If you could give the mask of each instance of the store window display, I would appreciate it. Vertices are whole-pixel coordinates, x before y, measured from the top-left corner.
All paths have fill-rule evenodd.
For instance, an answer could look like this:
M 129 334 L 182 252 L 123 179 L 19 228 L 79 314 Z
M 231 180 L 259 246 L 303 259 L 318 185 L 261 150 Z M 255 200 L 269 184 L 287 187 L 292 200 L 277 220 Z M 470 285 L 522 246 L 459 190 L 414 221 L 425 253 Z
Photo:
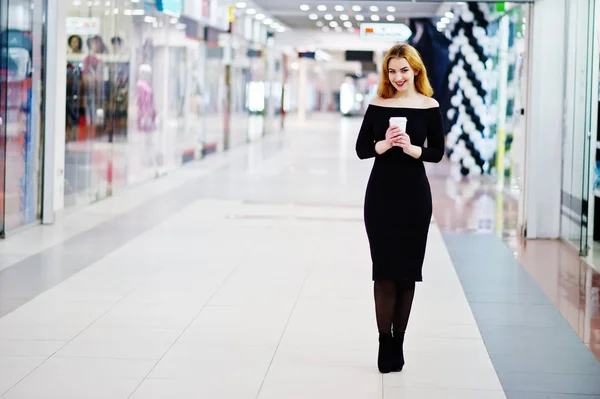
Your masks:
M 43 90 L 44 86 L 43 73 L 44 58 L 43 25 L 45 9 L 45 3 L 40 0 L 9 0 L 0 4 L 0 16 L 3 26 L 7 27 L 0 35 L 1 50 L 0 69 L 2 69 L 0 89 L 0 116 L 3 121 L 0 125 L 1 183 L 0 213 L 2 217 L 1 235 L 37 221 L 41 216 L 41 193 L 43 126 Z
M 111 195 L 129 185 L 156 177 L 180 166 L 188 150 L 198 147 L 200 130 L 189 124 L 194 73 L 187 68 L 188 60 L 198 49 L 198 42 L 186 38 L 185 31 L 186 25 L 177 18 L 160 12 L 154 4 L 124 0 L 112 0 L 105 2 L 74 2 L 69 5 L 66 35 L 68 42 L 66 71 L 67 75 L 65 190 L 65 206 L 82 206 Z

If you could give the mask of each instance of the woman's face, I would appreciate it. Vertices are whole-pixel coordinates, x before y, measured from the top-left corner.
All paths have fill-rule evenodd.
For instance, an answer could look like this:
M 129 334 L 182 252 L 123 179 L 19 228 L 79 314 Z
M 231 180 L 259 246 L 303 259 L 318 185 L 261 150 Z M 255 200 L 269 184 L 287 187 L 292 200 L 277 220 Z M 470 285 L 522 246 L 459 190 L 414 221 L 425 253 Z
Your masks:
M 389 61 L 388 68 L 388 73 L 389 79 L 394 88 L 400 92 L 406 91 L 414 86 L 414 78 L 415 74 L 413 70 L 410 66 L 408 62 L 405 58 L 394 58 Z
M 75 37 L 72 37 L 70 41 L 70 46 L 73 51 L 78 51 L 79 49 L 79 38 Z

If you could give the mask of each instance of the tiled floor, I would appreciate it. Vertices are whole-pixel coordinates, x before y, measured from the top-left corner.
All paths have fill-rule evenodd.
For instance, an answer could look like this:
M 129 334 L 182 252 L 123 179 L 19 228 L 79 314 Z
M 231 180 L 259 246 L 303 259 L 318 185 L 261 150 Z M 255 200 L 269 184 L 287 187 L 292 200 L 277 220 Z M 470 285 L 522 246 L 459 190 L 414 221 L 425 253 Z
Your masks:
M 0 243 L 0 256 L 7 252 L 0 275 L 0 373 L 1 398 L 103 398 L 157 398 L 316 399 L 320 398 L 493 399 L 507 397 L 473 312 L 437 224 L 432 225 L 423 282 L 419 283 L 406 343 L 407 364 L 403 372 L 382 376 L 376 369 L 377 330 L 375 326 L 370 263 L 362 219 L 362 198 L 371 163 L 357 160 L 353 148 L 360 120 L 317 115 L 312 123 L 296 124 L 286 132 L 189 166 L 170 175 L 61 218 L 57 225 L 34 229 Z M 32 288 L 22 282 L 34 277 L 36 283 Z M 27 287 L 2 293 L 3 287 Z

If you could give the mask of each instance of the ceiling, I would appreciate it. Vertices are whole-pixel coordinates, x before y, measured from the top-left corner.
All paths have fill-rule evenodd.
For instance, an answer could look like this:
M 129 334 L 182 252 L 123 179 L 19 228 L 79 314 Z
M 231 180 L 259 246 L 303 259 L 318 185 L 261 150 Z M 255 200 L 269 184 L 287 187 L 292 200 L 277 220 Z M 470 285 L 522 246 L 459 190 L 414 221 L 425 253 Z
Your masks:
M 444 14 L 442 13 L 448 9 L 448 4 L 441 2 L 386 1 L 369 1 L 357 0 L 353 1 L 341 0 L 254 0 L 253 3 L 271 17 L 281 22 L 291 29 L 299 29 L 320 30 L 322 25 L 328 26 L 334 20 L 342 28 L 345 22 L 348 29 L 351 22 L 353 28 L 357 28 L 360 22 L 356 18 L 357 14 L 363 16 L 365 22 L 373 22 L 372 15 L 378 15 L 380 22 L 405 22 L 409 18 L 434 18 Z M 317 9 L 318 5 L 327 6 L 326 12 Z M 309 10 L 305 11 L 301 9 L 301 5 L 309 6 Z M 315 14 L 317 19 L 311 20 L 308 15 Z M 358 5 L 362 10 L 356 11 L 352 8 Z M 374 6 L 379 10 L 374 12 L 369 9 Z M 330 14 L 330 19 L 325 19 L 326 14 Z M 393 7 L 389 11 L 387 7 Z

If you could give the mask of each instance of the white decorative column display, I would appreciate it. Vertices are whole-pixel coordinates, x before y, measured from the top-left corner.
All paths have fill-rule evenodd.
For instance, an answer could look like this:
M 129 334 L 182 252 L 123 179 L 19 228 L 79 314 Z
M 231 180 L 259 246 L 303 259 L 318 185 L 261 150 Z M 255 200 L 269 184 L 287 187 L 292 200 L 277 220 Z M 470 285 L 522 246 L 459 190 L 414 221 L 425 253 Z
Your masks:
M 451 102 L 447 115 L 449 120 L 449 132 L 447 136 L 447 150 L 449 158 L 453 163 L 458 165 L 462 176 L 477 175 L 490 172 L 492 159 L 496 150 L 496 141 L 490 134 L 488 106 L 489 100 L 488 75 L 490 67 L 489 56 L 489 41 L 486 30 L 488 5 L 470 2 L 453 10 L 455 16 L 447 33 L 452 42 L 449 48 L 450 64 L 450 72 L 448 80 Z

